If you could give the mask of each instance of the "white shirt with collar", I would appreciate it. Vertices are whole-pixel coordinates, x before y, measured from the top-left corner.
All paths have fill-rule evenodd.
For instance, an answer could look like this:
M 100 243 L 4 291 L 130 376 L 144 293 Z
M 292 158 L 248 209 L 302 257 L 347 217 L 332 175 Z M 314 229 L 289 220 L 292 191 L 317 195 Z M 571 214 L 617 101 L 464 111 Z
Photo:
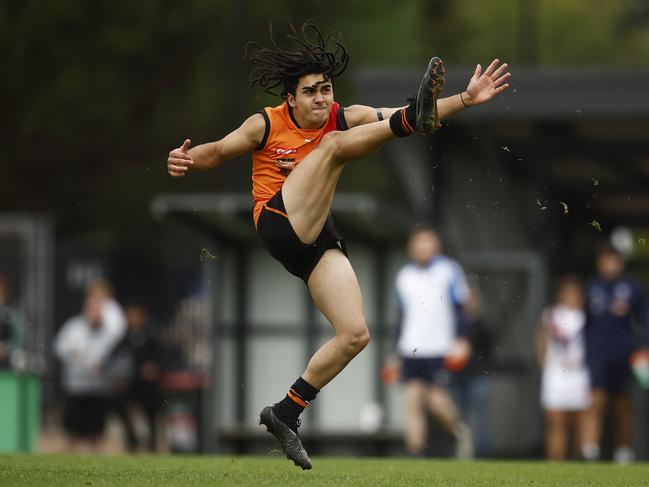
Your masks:
M 457 305 L 465 304 L 469 292 L 464 272 L 457 262 L 447 256 L 436 256 L 426 267 L 410 263 L 403 267 L 396 277 L 396 289 L 401 311 L 401 320 L 400 333 L 397 344 L 397 351 L 401 356 L 411 358 L 441 358 L 449 353 L 456 339 Z

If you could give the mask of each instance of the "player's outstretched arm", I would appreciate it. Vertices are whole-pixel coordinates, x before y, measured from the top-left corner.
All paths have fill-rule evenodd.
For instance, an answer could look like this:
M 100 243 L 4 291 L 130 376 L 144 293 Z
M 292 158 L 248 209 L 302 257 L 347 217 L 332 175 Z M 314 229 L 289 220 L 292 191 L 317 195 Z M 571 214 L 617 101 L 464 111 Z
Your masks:
M 511 75 L 506 69 L 510 66 L 506 63 L 500 64 L 500 59 L 494 59 L 483 73 L 481 65 L 477 65 L 466 89 L 462 93 L 437 100 L 437 108 L 440 118 L 445 118 L 473 105 L 479 105 L 490 100 L 507 89 L 510 84 L 505 82 Z M 371 123 L 388 118 L 395 112 L 404 107 L 388 108 L 374 108 L 363 105 L 352 105 L 345 108 L 345 119 L 349 127 Z
M 441 120 L 471 106 L 485 103 L 508 88 L 509 84 L 505 81 L 512 75 L 507 71 L 508 63 L 501 64 L 496 58 L 483 73 L 480 63 L 477 65 L 474 73 L 470 80 L 466 90 L 459 94 L 444 98 L 440 98 L 437 102 L 438 111 Z M 388 108 L 377 108 L 361 105 L 352 105 L 345 108 L 345 118 L 349 127 L 371 123 L 388 118 L 396 111 L 404 107 Z
M 186 139 L 180 147 L 172 150 L 169 154 L 167 164 L 169 174 L 174 177 L 185 176 L 190 169 L 207 169 L 216 167 L 227 160 L 252 151 L 261 143 L 265 130 L 265 122 L 261 114 L 255 114 L 247 119 L 242 125 L 219 141 L 202 144 L 191 148 L 191 139 Z
M 363 105 L 352 105 L 345 108 L 344 116 L 349 128 L 370 123 L 373 123 L 385 119 L 389 119 L 394 112 L 405 107 L 389 108 L 385 107 L 381 108 L 375 108 Z
M 483 73 L 480 63 L 477 65 L 474 73 L 470 80 L 466 90 L 459 94 L 444 98 L 438 100 L 437 104 L 439 116 L 443 119 L 471 106 L 485 103 L 504 91 L 509 87 L 509 83 L 506 83 L 507 79 L 511 76 L 511 72 L 506 72 L 508 67 L 507 63 L 500 64 L 500 59 L 495 59 L 487 68 Z

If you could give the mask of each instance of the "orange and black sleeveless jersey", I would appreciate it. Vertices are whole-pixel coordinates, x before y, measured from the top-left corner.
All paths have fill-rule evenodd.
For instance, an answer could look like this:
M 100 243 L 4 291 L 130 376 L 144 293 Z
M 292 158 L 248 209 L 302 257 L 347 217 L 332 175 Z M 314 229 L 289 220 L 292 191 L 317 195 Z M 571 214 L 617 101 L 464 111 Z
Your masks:
M 288 103 L 284 103 L 276 107 L 267 107 L 260 112 L 266 123 L 266 127 L 263 139 L 253 153 L 252 184 L 252 193 L 254 200 L 253 218 L 256 227 L 263 205 L 278 192 L 289 174 L 312 150 L 316 148 L 326 133 L 337 130 L 346 130 L 348 127 L 344 117 L 344 108 L 337 103 L 333 103 L 328 120 L 323 126 L 317 129 L 306 129 L 300 128 L 292 115 Z

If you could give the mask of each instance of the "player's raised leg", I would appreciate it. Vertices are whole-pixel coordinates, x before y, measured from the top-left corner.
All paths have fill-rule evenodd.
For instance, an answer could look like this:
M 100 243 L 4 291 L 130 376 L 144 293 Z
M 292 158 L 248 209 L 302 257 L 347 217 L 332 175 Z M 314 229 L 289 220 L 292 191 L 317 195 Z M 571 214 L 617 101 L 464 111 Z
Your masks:
M 307 156 L 289 175 L 282 188 L 282 197 L 291 226 L 301 241 L 308 244 L 314 242 L 320 233 L 331 207 L 336 187 L 345 163 L 365 156 L 378 149 L 381 145 L 395 137 L 389 125 L 389 120 L 356 127 L 344 132 L 331 132 L 325 135 L 320 145 Z

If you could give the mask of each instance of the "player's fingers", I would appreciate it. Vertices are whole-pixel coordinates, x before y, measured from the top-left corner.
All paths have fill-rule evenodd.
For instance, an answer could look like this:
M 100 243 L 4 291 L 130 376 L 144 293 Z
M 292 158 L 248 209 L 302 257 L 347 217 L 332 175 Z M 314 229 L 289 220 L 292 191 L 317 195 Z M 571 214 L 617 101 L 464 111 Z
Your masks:
M 480 76 L 481 70 L 482 69 L 480 64 L 477 64 L 476 67 L 474 74 L 474 77 L 478 78 Z
M 496 94 L 496 95 L 502 92 L 507 89 L 510 85 L 507 83 L 503 85 L 498 87 L 494 90 L 494 94 Z
M 184 152 L 179 148 L 180 149 L 175 149 L 170 152 L 169 154 L 169 158 L 173 158 L 191 160 L 192 158 L 188 153 Z
M 497 86 L 504 82 L 507 79 L 511 76 L 511 73 L 508 72 L 494 81 L 494 85 Z
M 189 169 L 188 165 L 183 162 L 185 161 L 169 161 L 168 160 L 167 167 L 171 168 L 175 168 L 183 170 L 187 170 Z
M 190 157 L 184 157 L 170 156 L 168 159 L 168 163 L 178 164 L 182 165 L 186 165 L 188 166 L 193 164 L 193 159 Z
M 189 170 L 188 169 L 186 166 L 173 164 L 168 164 L 168 166 L 167 166 L 169 171 L 181 172 L 185 173 Z
M 496 69 L 492 75 L 492 78 L 497 78 L 502 75 L 503 72 L 507 69 L 508 65 L 507 63 L 504 63 Z
M 173 177 L 179 177 L 184 176 L 186 175 L 186 171 L 177 171 L 170 168 L 168 170 L 169 175 Z
M 489 76 L 490 76 L 493 71 L 500 61 L 498 60 L 500 59 L 494 59 L 492 62 L 484 72 L 484 75 Z
M 185 165 L 181 164 L 177 164 L 170 161 L 167 164 L 167 168 L 169 169 L 180 170 L 184 172 L 188 171 L 189 169 L 189 167 Z
M 185 139 L 180 149 L 182 152 L 186 153 L 189 149 L 191 145 L 191 140 L 189 139 Z

